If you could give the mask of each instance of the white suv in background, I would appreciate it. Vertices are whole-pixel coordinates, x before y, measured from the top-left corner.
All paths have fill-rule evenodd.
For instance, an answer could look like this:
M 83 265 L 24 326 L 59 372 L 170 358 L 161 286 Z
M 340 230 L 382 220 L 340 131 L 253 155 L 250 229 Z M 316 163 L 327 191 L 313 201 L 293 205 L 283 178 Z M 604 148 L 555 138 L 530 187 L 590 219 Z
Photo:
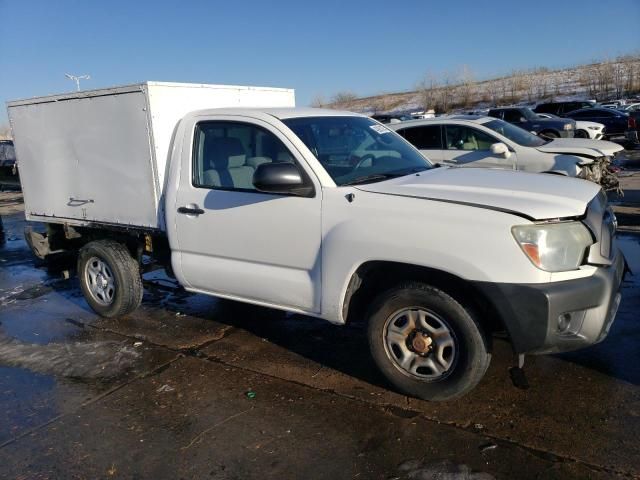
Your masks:
M 439 164 L 462 167 L 482 167 L 521 170 L 530 172 L 562 174 L 573 177 L 587 177 L 587 172 L 584 167 L 592 164 L 599 159 L 607 159 L 607 164 L 615 153 L 624 149 L 620 145 L 606 141 L 574 138 L 546 140 L 518 127 L 499 119 L 480 116 L 462 115 L 404 122 L 387 126 L 397 132 L 415 146 L 432 161 Z

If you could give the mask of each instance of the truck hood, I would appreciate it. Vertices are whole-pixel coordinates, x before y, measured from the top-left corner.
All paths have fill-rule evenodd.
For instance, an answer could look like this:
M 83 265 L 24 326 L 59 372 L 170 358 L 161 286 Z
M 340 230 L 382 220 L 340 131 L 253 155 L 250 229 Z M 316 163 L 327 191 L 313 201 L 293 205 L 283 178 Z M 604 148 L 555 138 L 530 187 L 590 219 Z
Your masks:
M 537 220 L 580 216 L 584 214 L 588 203 L 598 194 L 600 187 L 594 183 L 583 180 L 554 175 L 481 168 L 451 168 L 441 167 L 423 172 L 371 184 L 359 185 L 358 189 L 372 193 L 402 196 L 462 204 L 502 211 Z
M 612 156 L 617 152 L 623 150 L 622 146 L 613 142 L 598 140 L 575 138 L 568 138 L 564 139 L 556 139 L 542 146 L 536 148 L 540 151 L 547 153 L 570 154 L 592 158 L 604 156 Z

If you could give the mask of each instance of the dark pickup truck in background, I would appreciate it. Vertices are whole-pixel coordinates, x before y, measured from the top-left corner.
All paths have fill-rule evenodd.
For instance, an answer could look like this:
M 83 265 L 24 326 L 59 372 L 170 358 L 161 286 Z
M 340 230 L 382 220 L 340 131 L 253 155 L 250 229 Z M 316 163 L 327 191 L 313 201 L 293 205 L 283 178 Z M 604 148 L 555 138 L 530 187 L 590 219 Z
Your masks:
M 489 110 L 488 115 L 492 117 L 501 119 L 529 131 L 548 138 L 573 138 L 575 133 L 575 121 L 571 119 L 544 119 L 537 116 L 530 108 L 524 107 L 507 107 L 503 108 L 496 108 Z
M 539 104 L 532 110 L 536 113 L 548 113 L 562 117 L 566 117 L 566 113 L 585 108 L 593 107 L 596 106 L 595 102 L 586 101 L 586 100 L 584 101 L 570 101 L 548 102 Z

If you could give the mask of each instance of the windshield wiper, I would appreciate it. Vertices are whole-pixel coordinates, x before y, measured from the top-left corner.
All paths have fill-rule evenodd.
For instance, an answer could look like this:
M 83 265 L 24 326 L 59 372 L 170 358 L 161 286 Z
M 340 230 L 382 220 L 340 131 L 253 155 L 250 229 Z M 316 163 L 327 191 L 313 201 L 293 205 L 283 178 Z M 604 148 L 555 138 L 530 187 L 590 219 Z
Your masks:
M 396 177 L 401 175 L 391 174 L 374 174 L 357 177 L 354 179 L 347 182 L 341 184 L 341 186 L 355 185 L 360 184 L 372 182 L 379 180 L 383 180 Z
M 383 180 L 405 176 L 414 173 L 418 173 L 429 169 L 431 167 L 412 167 L 406 169 L 398 170 L 390 172 L 373 174 L 361 176 L 340 185 L 342 186 L 353 185 L 372 182 L 380 180 Z

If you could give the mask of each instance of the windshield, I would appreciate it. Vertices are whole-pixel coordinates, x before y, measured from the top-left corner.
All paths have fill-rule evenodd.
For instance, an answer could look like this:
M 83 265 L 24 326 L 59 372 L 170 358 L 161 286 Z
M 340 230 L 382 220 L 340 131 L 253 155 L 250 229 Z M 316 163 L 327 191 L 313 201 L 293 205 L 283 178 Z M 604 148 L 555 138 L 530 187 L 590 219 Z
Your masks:
M 307 117 L 286 119 L 282 122 L 293 131 L 305 144 L 316 157 L 338 186 L 347 184 L 368 183 L 417 172 L 432 168 L 431 164 L 412 146 L 396 133 L 369 118 L 350 116 L 328 116 L 326 117 Z
M 502 135 L 512 141 L 522 146 L 533 147 L 538 147 L 544 145 L 548 142 L 537 136 L 532 134 L 526 130 L 501 120 L 493 120 L 483 124 L 486 127 Z
M 539 119 L 535 112 L 534 112 L 529 108 L 524 108 L 520 110 L 523 114 L 526 119 L 534 121 Z

